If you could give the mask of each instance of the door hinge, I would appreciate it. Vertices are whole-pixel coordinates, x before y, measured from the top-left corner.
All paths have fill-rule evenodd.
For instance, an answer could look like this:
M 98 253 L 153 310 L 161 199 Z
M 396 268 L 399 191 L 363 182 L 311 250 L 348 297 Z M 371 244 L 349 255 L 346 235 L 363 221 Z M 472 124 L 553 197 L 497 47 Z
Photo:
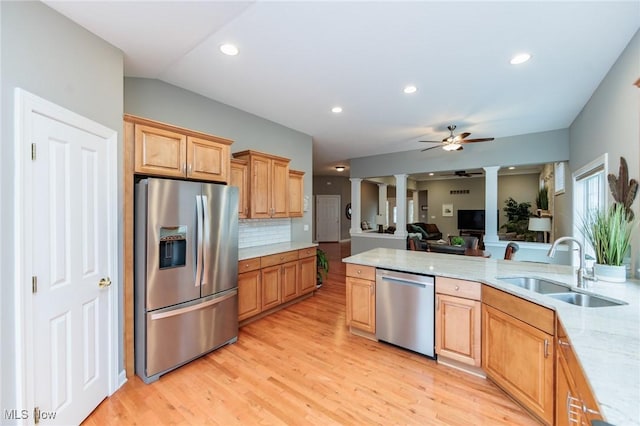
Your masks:
M 33 143 L 31 145 L 31 154 L 32 160 L 36 160 L 36 145 L 37 144 Z
M 35 408 L 34 406 L 34 423 L 37 424 L 40 422 L 40 408 L 36 406 Z
M 32 276 L 32 293 L 37 293 L 37 276 Z

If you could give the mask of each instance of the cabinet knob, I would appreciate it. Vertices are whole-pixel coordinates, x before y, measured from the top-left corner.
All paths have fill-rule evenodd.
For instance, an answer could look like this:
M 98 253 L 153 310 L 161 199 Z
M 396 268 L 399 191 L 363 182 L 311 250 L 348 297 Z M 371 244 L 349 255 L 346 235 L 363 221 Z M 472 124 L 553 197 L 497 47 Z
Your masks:
M 455 291 L 458 291 L 459 290 L 459 286 L 457 284 L 455 287 Z
M 356 273 L 360 275 L 361 274 L 361 270 L 357 270 Z

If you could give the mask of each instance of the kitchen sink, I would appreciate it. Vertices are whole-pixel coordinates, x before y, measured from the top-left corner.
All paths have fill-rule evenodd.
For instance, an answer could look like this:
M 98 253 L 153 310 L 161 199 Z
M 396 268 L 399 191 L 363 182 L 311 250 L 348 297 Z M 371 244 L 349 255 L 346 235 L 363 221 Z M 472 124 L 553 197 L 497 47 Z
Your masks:
M 575 292 L 564 292 L 566 293 L 547 294 L 547 296 L 564 302 L 583 307 L 603 307 L 624 305 L 627 303 L 606 299 L 598 296 Z
M 504 277 L 498 279 L 531 291 L 543 294 L 556 293 L 563 293 L 571 291 L 569 286 L 564 285 L 543 279 L 530 277 Z

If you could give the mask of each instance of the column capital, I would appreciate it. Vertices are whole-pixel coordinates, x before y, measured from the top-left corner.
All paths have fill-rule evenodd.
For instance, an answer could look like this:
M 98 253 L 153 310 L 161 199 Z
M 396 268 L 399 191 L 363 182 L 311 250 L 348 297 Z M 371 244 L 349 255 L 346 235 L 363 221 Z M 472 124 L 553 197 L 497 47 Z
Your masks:
M 364 179 L 360 178 L 349 178 L 349 180 L 353 183 L 357 183 L 362 181 Z
M 496 172 L 502 167 L 500 166 L 486 166 L 482 168 L 488 173 L 491 172 Z

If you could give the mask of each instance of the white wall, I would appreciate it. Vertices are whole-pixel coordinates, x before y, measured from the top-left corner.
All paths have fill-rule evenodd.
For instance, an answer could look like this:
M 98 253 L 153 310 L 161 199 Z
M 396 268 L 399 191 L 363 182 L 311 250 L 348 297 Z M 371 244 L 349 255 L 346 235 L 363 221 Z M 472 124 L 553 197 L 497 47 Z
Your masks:
M 303 218 L 291 218 L 291 239 L 295 241 L 311 242 L 312 238 L 311 226 L 313 218 L 313 210 L 311 206 L 311 198 L 313 182 L 312 171 L 312 141 L 310 136 L 246 112 L 158 80 L 137 78 L 126 78 L 124 82 L 124 109 L 125 113 L 152 119 L 231 139 L 235 142 L 231 146 L 232 153 L 250 149 L 280 156 L 291 159 L 290 168 L 305 172 L 304 181 L 304 195 L 309 197 L 309 210 L 305 212 Z M 304 232 L 304 225 L 309 225 L 308 230 Z
M 16 257 L 11 248 L 16 237 L 12 224 L 14 219 L 12 200 L 14 196 L 14 130 L 13 126 L 14 88 L 19 87 L 95 121 L 120 133 L 122 127 L 123 83 L 123 56 L 120 51 L 41 3 L 37 2 L 11 2 L 1 1 L 0 5 L 1 15 L 1 93 L 2 145 L 0 163 L 0 198 L 3 202 L 0 209 L 3 243 L 0 247 L 1 282 L 0 353 L 1 388 L 0 414 L 4 413 L 4 409 L 25 409 L 30 407 L 15 407 L 15 385 L 14 324 L 15 318 L 14 301 L 14 264 Z M 122 182 L 122 162 L 119 160 L 118 171 L 119 177 L 118 182 Z M 122 158 L 122 143 L 119 135 L 118 158 Z M 122 286 L 122 269 L 118 274 L 118 282 Z M 119 362 L 122 369 L 124 356 L 121 351 Z M 122 240 L 118 248 L 121 255 Z
M 619 157 L 625 157 L 628 164 L 630 177 L 640 181 L 640 89 L 632 84 L 640 78 L 640 31 L 632 39 L 629 44 L 607 74 L 588 102 L 570 127 L 570 159 L 569 164 L 571 171 L 575 171 L 604 153 L 608 153 L 609 165 L 609 172 L 618 175 Z M 636 276 L 640 276 L 636 270 L 640 265 L 640 232 L 636 232 L 632 241 L 632 255 L 635 265 Z M 636 216 L 640 219 L 639 202 L 638 196 L 632 206 Z M 571 202 L 570 196 L 566 203 Z M 614 200 L 609 196 L 610 202 Z

